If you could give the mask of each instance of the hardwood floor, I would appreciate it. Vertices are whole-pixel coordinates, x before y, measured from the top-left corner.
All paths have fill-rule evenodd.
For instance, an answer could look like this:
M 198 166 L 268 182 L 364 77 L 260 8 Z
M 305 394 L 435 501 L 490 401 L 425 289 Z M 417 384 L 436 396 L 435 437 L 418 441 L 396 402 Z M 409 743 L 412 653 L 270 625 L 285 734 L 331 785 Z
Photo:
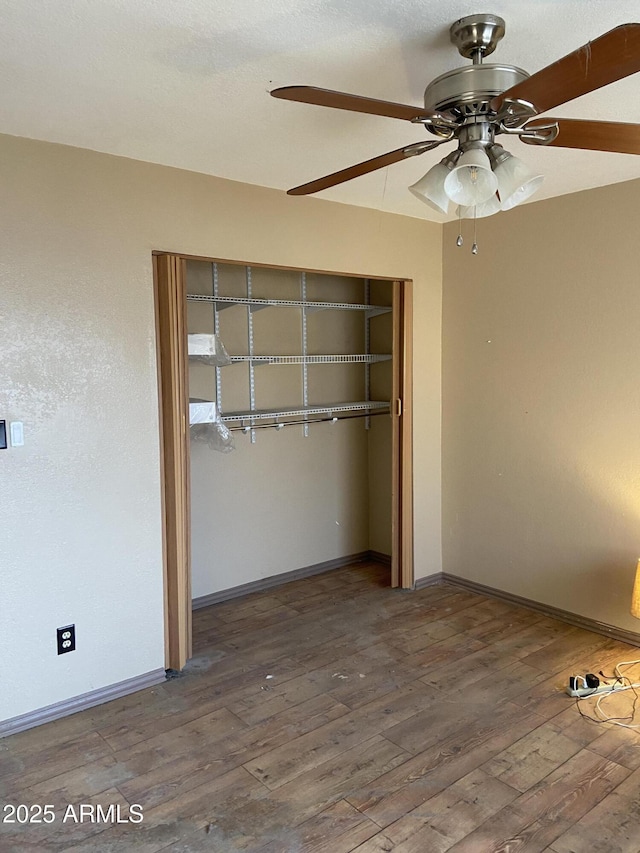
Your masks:
M 526 853 L 638 853 L 640 846 L 640 733 L 585 721 L 563 691 L 568 674 L 609 669 L 615 662 L 640 657 L 640 650 L 520 608 L 446 585 L 411 593 L 387 588 L 388 569 L 375 564 L 361 564 L 197 611 L 194 615 L 194 657 L 183 676 L 136 694 L 0 741 L 0 798 L 5 804 L 52 804 L 55 820 L 49 824 L 0 824 L 0 851 L 187 853 L 237 851 L 248 853 Z M 117 806 L 124 822 L 133 803 L 143 807 L 141 824 L 62 819 L 68 806 Z

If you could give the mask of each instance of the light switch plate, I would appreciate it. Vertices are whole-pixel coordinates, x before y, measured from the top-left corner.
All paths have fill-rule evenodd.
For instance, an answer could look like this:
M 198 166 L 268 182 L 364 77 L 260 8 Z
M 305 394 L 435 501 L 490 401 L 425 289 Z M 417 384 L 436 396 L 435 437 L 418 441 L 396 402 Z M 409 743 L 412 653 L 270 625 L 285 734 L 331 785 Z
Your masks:
M 10 422 L 11 447 L 24 446 L 24 431 L 22 422 Z

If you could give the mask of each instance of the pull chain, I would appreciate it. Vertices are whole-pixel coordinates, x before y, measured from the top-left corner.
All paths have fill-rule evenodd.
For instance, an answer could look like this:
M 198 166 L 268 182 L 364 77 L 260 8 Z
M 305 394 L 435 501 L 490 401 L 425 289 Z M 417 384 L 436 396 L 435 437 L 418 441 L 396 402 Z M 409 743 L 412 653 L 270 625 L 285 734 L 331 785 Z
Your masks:
M 477 255 L 478 253 L 478 247 L 477 242 L 476 235 L 477 215 L 476 217 L 477 208 L 474 204 L 473 221 L 473 235 L 472 254 Z
M 461 231 L 461 224 L 462 218 L 460 205 L 458 208 L 458 217 L 459 227 L 458 229 L 459 233 L 456 241 L 456 245 L 460 248 L 463 244 L 463 239 Z
M 477 207 L 478 206 L 474 205 L 473 210 L 473 242 L 471 251 L 473 255 L 477 255 L 478 251 L 477 239 L 476 239 Z M 483 51 L 479 50 L 477 58 L 477 64 L 481 64 L 483 56 Z M 477 114 L 474 118 L 474 124 L 478 123 L 477 122 Z

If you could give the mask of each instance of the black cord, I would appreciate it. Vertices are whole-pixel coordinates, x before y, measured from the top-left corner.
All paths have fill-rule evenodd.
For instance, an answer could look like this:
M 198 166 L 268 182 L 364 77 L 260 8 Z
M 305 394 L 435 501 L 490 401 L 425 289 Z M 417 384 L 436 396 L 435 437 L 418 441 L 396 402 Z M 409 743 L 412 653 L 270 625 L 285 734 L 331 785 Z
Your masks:
M 594 723 L 599 724 L 605 723 L 604 721 L 588 715 L 583 712 L 580 706 L 580 699 L 576 697 L 576 706 L 578 710 L 581 717 Z
M 607 681 L 613 680 L 614 684 L 620 682 L 624 683 L 625 678 L 631 685 L 631 680 L 626 676 L 614 675 L 609 675 L 611 676 L 606 675 L 601 671 L 599 671 L 598 675 L 600 675 Z
M 618 717 L 610 717 L 605 720 L 590 716 L 582 711 L 580 704 L 581 699 L 576 697 L 576 706 L 581 716 L 585 719 L 598 724 L 602 724 L 610 722 L 617 722 L 632 721 L 635 717 L 637 705 L 640 695 L 628 676 L 617 675 L 607 676 L 601 671 L 598 673 L 606 680 L 614 679 L 614 684 L 619 683 L 624 684 L 625 680 L 629 683 L 629 688 L 633 691 L 634 697 L 630 714 L 626 716 Z M 581 698 L 590 698 L 589 695 Z M 599 695 L 594 693 L 593 696 Z
M 640 697 L 637 688 L 636 689 L 630 681 L 630 688 L 633 692 L 634 698 L 632 705 L 631 712 L 630 716 L 626 718 L 632 721 L 635 717 L 637 704 Z
M 576 698 L 576 706 L 581 716 L 585 719 L 598 724 L 605 724 L 609 722 L 618 721 L 622 722 L 626 720 L 633 719 L 635 712 L 635 706 L 637 699 L 634 702 L 631 716 L 621 717 L 612 717 L 605 720 L 590 716 L 582 711 L 580 704 L 582 700 L 589 697 L 583 697 L 581 698 Z

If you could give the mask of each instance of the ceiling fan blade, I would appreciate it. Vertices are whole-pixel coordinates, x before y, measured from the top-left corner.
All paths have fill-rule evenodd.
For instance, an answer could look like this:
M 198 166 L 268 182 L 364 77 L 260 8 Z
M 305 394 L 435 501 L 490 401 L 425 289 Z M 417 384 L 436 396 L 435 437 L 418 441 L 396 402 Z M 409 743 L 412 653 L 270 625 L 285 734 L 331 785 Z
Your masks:
M 557 147 L 603 151 L 619 153 L 640 154 L 640 124 L 568 119 L 548 118 L 530 121 L 524 128 L 525 132 L 530 129 L 535 130 L 536 126 L 557 123 L 559 128 L 559 133 L 554 140 L 546 144 Z M 529 144 L 541 144 L 532 139 L 528 139 L 525 134 L 521 140 Z
M 307 183 L 288 190 L 288 195 L 305 195 L 315 193 L 398 162 L 408 157 L 416 156 L 434 148 L 447 140 L 436 140 L 438 141 L 416 143 L 387 153 Z
M 402 119 L 410 121 L 416 118 L 434 116 L 438 115 L 423 108 L 394 103 L 320 88 L 305 86 L 289 86 L 272 90 L 270 94 L 274 97 L 293 101 L 351 111 Z
M 635 73 L 640 71 L 640 23 L 629 23 L 617 27 L 537 72 L 527 79 L 509 89 L 491 101 L 491 109 L 499 111 L 505 99 L 521 99 L 532 104 L 538 114 Z

